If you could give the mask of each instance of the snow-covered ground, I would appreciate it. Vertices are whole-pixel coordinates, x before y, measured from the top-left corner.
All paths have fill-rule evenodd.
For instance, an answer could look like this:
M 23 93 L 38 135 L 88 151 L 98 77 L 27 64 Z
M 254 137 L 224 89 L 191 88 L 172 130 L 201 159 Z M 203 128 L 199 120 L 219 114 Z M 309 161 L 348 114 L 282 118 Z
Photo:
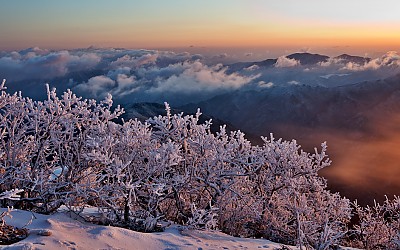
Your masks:
M 131 249 L 139 250 L 144 249 L 156 250 L 161 249 L 204 249 L 281 249 L 283 245 L 279 244 L 263 239 L 253 239 L 237 238 L 218 232 L 191 230 L 175 225 L 168 227 L 165 232 L 155 233 L 141 233 L 126 229 L 108 226 L 103 226 L 91 224 L 71 217 L 65 212 L 61 212 L 51 215 L 43 215 L 15 209 L 12 213 L 13 218 L 8 218 L 6 223 L 19 227 L 24 227 L 32 218 L 32 223 L 25 227 L 29 229 L 29 236 L 25 239 L 17 243 L 7 246 L 0 246 L 0 249 L 14 250 L 21 249 L 27 250 L 34 249 Z M 51 232 L 51 236 L 40 236 L 45 231 Z M 288 249 L 298 249 L 293 246 Z M 0 209 L 1 212 L 6 209 Z

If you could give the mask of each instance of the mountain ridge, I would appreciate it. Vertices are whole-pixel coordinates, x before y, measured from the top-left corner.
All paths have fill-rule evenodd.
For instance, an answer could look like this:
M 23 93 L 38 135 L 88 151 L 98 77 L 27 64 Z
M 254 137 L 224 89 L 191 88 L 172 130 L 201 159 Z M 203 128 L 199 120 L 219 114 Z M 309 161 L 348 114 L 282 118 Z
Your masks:
M 330 59 L 334 59 L 339 60 L 346 64 L 350 62 L 355 64 L 362 65 L 371 61 L 371 58 L 351 55 L 346 54 L 342 54 L 334 57 L 330 57 L 326 55 L 318 54 L 314 54 L 306 52 L 298 52 L 283 56 L 287 58 L 298 61 L 302 66 L 306 66 L 318 64 L 326 62 Z M 229 68 L 229 72 L 232 72 L 247 68 L 253 65 L 255 65 L 261 68 L 269 68 L 274 67 L 278 60 L 278 58 L 265 59 L 267 60 L 248 62 L 239 62 L 228 65 Z

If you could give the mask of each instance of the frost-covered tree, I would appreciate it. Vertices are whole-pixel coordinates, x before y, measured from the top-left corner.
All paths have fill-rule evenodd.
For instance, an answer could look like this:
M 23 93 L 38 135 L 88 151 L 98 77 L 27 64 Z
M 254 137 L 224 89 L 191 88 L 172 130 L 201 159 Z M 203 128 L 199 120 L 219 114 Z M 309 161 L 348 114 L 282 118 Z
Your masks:
M 163 217 L 181 223 L 192 223 L 194 215 L 201 211 L 205 213 L 214 213 L 213 207 L 234 182 L 234 176 L 241 176 L 242 168 L 240 157 L 244 158 L 245 147 L 237 151 L 234 147 L 242 147 L 237 138 L 244 141 L 243 134 L 235 133 L 229 138 L 224 131 L 215 136 L 210 132 L 209 123 L 203 124 L 198 124 L 200 114 L 185 116 L 181 114 L 172 115 L 167 104 L 167 115 L 152 118 L 145 124 L 135 120 L 124 121 L 122 125 L 111 124 L 101 127 L 97 136 L 89 140 L 91 151 L 87 154 L 87 158 L 93 166 L 103 166 L 96 171 L 92 171 L 92 179 L 97 180 L 99 185 L 91 189 L 95 197 L 101 197 L 98 201 L 107 207 L 117 219 L 126 223 L 134 223 L 144 215 L 154 219 Z M 251 148 L 250 143 L 246 141 L 247 149 Z
M 115 122 L 124 111 L 118 107 L 113 110 L 111 96 L 100 102 L 80 98 L 68 90 L 59 98 L 54 90 L 47 90 L 48 98 L 43 101 L 34 101 L 21 95 L 7 93 L 3 83 L 0 87 L 0 193 L 15 189 L 24 189 L 18 206 L 42 212 L 52 212 L 64 203 L 72 209 L 92 205 L 98 207 L 102 215 L 101 222 L 144 231 L 157 230 L 159 220 L 168 220 L 194 228 L 217 229 L 236 236 L 261 237 L 310 249 L 327 249 L 341 242 L 348 230 L 347 226 L 351 217 L 351 207 L 348 200 L 327 190 L 326 180 L 318 175 L 318 171 L 330 165 L 326 152 L 328 147 L 323 142 L 321 150 L 310 153 L 304 152 L 295 140 L 285 141 L 281 139 L 265 138 L 262 146 L 253 146 L 240 131 L 227 132 L 223 125 L 217 133 L 212 133 L 210 129 L 211 121 L 199 124 L 200 111 L 193 115 L 173 114 L 166 103 L 166 115 L 154 117 L 144 122 L 133 120 Z M 391 247 L 398 246 L 399 218 L 399 198 L 371 208 L 355 207 L 361 223 L 353 231 L 357 242 L 349 243 L 369 248 L 378 246 Z M 377 231 L 390 237 L 382 243 L 376 243 L 371 233 Z
M 104 166 L 94 179 L 104 181 L 94 192 L 101 198 L 102 204 L 109 208 L 114 216 L 125 223 L 134 223 L 139 219 L 149 222 L 162 217 L 177 222 L 205 226 L 218 221 L 217 225 L 226 232 L 237 235 L 266 237 L 283 242 L 321 249 L 325 249 L 337 243 L 346 232 L 346 224 L 350 218 L 350 209 L 348 200 L 326 190 L 326 180 L 318 176 L 318 171 L 331 163 L 326 155 L 326 145 L 322 144 L 322 151 L 311 154 L 302 151 L 295 141 L 287 141 L 264 138 L 265 142 L 262 147 L 253 146 L 244 138 L 244 134 L 238 131 L 227 134 L 223 126 L 217 134 L 210 133 L 209 124 L 198 124 L 200 112 L 195 115 L 171 114 L 167 104 L 165 116 L 154 117 L 144 124 L 137 121 L 129 121 L 120 126 L 115 125 L 103 127 L 101 133 L 91 141 L 92 151 L 87 156 L 93 164 Z
M 354 227 L 354 230 L 351 230 L 351 240 L 350 244 L 355 247 L 358 247 L 366 249 L 400 249 L 400 197 L 395 196 L 393 200 L 389 200 L 387 197 L 383 204 L 375 202 L 373 206 L 362 207 L 357 204 L 357 202 L 354 203 L 355 213 L 359 221 Z
M 37 211 L 50 212 L 57 208 L 63 203 L 68 202 L 74 195 L 75 186 L 84 180 L 87 167 L 86 161 L 82 156 L 86 149 L 87 136 L 100 124 L 115 118 L 122 112 L 118 107 L 113 113 L 110 109 L 112 104 L 111 97 L 98 104 L 93 100 L 83 100 L 75 95 L 70 91 L 65 92 L 61 98 L 57 97 L 55 90 L 47 90 L 48 99 L 44 101 L 33 101 L 22 96 L 20 92 L 12 95 L 5 92 L 4 81 L 1 86 L 0 107 L 0 129 L 1 133 L 0 144 L 0 186 L 1 190 L 20 188 L 25 189 L 21 201 L 36 207 Z
M 151 131 L 148 124 L 143 124 L 136 120 L 131 120 L 120 125 L 114 123 L 104 124 L 98 128 L 96 136 L 89 139 L 88 144 L 90 151 L 86 154 L 86 158 L 91 166 L 89 176 L 92 183 L 83 189 L 82 192 L 91 195 L 94 199 L 95 204 L 108 210 L 109 219 L 122 222 L 129 224 L 132 219 L 145 219 L 149 217 L 156 218 L 161 215 L 159 210 L 159 206 L 165 195 L 168 179 L 175 177 L 168 175 L 167 170 L 177 165 L 180 159 L 176 152 L 178 146 L 171 142 L 167 142 L 162 144 L 151 138 Z
M 318 171 L 324 167 L 328 166 L 330 162 L 326 155 L 326 144 L 322 144 L 322 150 L 318 154 L 317 149 L 313 155 L 302 151 L 295 141 L 275 140 L 271 134 L 271 139 L 264 138 L 264 145 L 253 149 L 254 154 L 247 160 L 252 164 L 253 170 L 251 175 L 247 176 L 238 183 L 235 196 L 226 200 L 224 210 L 228 211 L 233 210 L 234 217 L 227 217 L 229 231 L 246 236 L 262 236 L 276 241 L 294 244 L 319 249 L 325 249 L 337 243 L 346 232 L 346 224 L 350 218 L 349 200 L 341 198 L 338 194 L 333 194 L 326 190 L 326 180 L 318 176 Z

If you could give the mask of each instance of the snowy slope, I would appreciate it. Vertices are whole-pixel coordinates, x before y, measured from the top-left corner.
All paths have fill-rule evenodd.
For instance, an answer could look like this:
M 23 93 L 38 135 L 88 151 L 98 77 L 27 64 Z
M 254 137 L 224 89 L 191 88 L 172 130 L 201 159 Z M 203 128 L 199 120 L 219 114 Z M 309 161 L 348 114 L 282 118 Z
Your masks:
M 165 232 L 157 233 L 141 233 L 121 228 L 96 225 L 80 221 L 72 218 L 65 213 L 61 212 L 51 215 L 42 215 L 20 210 L 12 211 L 13 219 L 7 219 L 8 224 L 21 227 L 28 223 L 34 214 L 35 217 L 31 224 L 26 227 L 30 230 L 30 235 L 22 241 L 8 246 L 0 246 L 0 249 L 16 250 L 19 249 L 150 249 L 258 249 L 280 249 L 282 245 L 262 239 L 253 239 L 237 238 L 218 232 L 211 232 L 185 229 L 181 226 L 173 225 L 167 228 Z M 41 236 L 40 231 L 47 230 L 51 232 L 51 236 Z M 293 246 L 288 249 L 298 249 Z

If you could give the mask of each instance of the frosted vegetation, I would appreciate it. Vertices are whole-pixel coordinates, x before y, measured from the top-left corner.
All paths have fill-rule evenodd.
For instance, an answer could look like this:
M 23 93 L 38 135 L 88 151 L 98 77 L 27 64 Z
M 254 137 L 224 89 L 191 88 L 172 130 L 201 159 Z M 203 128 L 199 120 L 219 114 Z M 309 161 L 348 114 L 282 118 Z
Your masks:
M 98 103 L 94 100 L 84 100 L 68 90 L 59 98 L 54 90 L 47 90 L 48 99 L 44 101 L 34 101 L 18 93 L 12 94 L 7 93 L 3 82 L 1 86 L 0 107 L 0 197 L 3 206 L 12 205 L 18 208 L 44 213 L 53 213 L 63 204 L 78 214 L 86 206 L 97 206 L 102 217 L 94 219 L 97 223 L 120 226 L 146 232 L 162 230 L 162 221 L 170 221 L 197 229 L 221 230 L 234 236 L 251 237 L 263 237 L 277 242 L 317 249 L 328 249 L 338 244 L 371 249 L 395 249 L 400 247 L 400 201 L 399 197 L 371 207 L 363 208 L 326 189 L 326 180 L 318 175 L 318 170 L 331 165 L 326 153 L 327 147 L 324 142 L 313 154 L 302 151 L 296 141 L 277 140 L 272 137 L 264 138 L 263 146 L 253 146 L 239 130 L 228 134 L 223 127 L 215 134 L 210 131 L 211 121 L 199 125 L 200 110 L 194 115 L 172 114 L 166 103 L 166 115 L 152 118 L 145 122 L 118 119 L 124 110 L 119 107 L 112 108 L 111 95 Z M 17 193 L 21 199 L 15 201 Z

